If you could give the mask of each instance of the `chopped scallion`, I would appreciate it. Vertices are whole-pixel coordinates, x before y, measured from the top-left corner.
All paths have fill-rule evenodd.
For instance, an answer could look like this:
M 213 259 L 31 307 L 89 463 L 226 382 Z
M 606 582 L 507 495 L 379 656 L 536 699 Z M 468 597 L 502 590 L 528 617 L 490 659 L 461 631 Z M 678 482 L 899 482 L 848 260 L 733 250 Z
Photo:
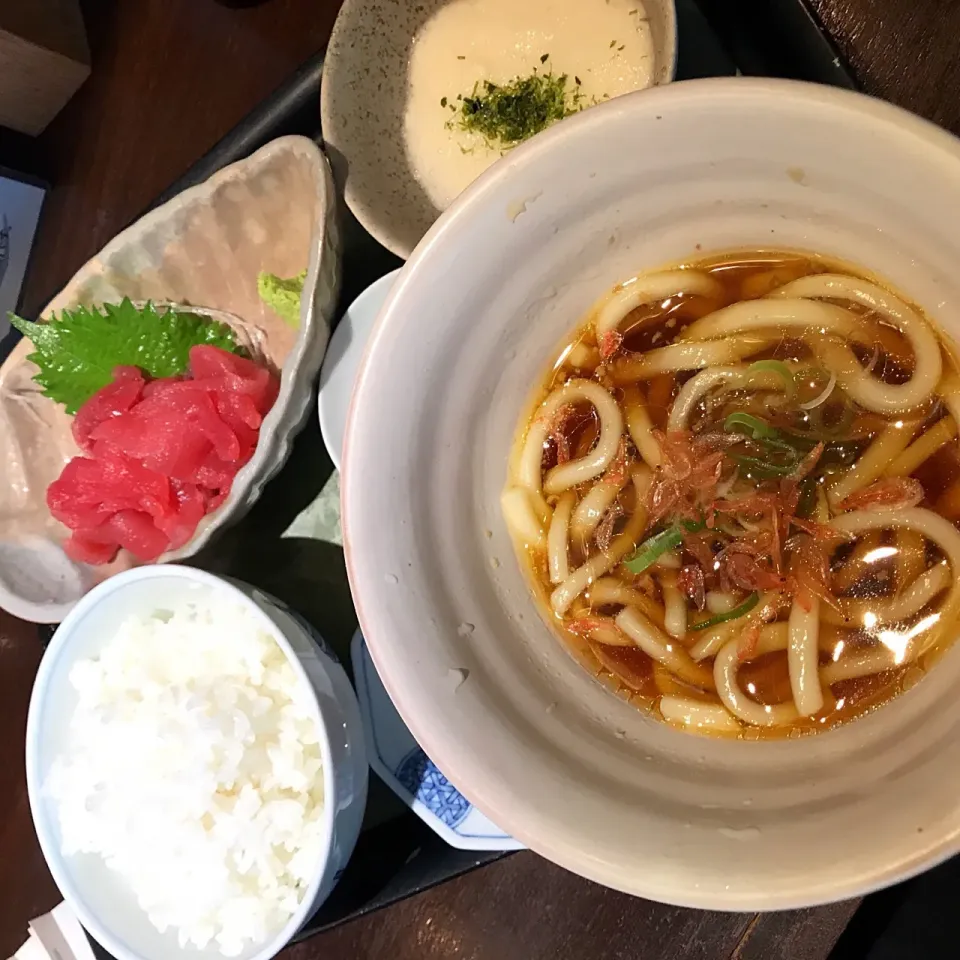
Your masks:
M 749 475 L 763 479 L 773 479 L 790 475 L 796 469 L 797 463 L 796 459 L 789 463 L 780 464 L 745 455 L 731 454 L 731 458 Z
M 632 574 L 640 574 L 655 563 L 663 554 L 678 547 L 682 543 L 683 534 L 681 529 L 677 526 L 671 526 L 643 542 L 634 554 L 623 563 Z
M 641 544 L 633 555 L 625 560 L 624 564 L 631 573 L 636 574 L 641 573 L 656 562 L 663 554 L 676 548 L 682 543 L 684 532 L 693 532 L 703 529 L 706 525 L 705 519 L 696 521 L 683 520 L 650 537 Z
M 760 418 L 740 411 L 728 415 L 724 422 L 724 431 L 742 434 L 761 444 L 768 455 L 765 459 L 732 452 L 728 455 L 741 467 L 756 477 L 770 479 L 790 475 L 801 460 L 797 445 L 790 442 L 779 431 Z
M 729 621 L 740 618 L 750 612 L 759 603 L 759 596 L 758 592 L 753 592 L 741 603 L 727 612 L 714 615 L 706 619 L 689 625 L 690 631 L 698 631 L 710 628 Z
M 747 374 L 769 372 L 776 374 L 784 381 L 787 398 L 792 399 L 796 394 L 797 390 L 794 376 L 787 365 L 782 361 L 774 359 L 764 359 L 750 364 L 747 369 Z
M 727 416 L 724 422 L 724 430 L 729 433 L 733 432 L 750 434 L 755 440 L 767 439 L 779 439 L 780 435 L 778 430 L 770 425 L 760 418 L 744 412 L 733 412 Z

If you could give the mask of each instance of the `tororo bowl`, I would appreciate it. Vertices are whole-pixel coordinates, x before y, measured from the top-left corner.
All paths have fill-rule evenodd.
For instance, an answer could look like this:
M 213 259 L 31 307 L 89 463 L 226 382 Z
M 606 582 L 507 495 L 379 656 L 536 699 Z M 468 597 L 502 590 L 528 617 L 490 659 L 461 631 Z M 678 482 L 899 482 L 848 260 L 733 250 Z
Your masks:
M 394 254 L 406 258 L 441 213 L 414 176 L 405 139 L 404 117 L 408 94 L 409 66 L 413 42 L 420 28 L 450 0 L 425 0 L 419 3 L 399 3 L 394 0 L 346 0 L 339 12 L 326 53 L 321 92 L 321 114 L 324 139 L 348 207 L 370 234 Z M 677 51 L 676 11 L 673 0 L 644 0 L 654 48 L 653 83 L 666 84 L 674 78 Z

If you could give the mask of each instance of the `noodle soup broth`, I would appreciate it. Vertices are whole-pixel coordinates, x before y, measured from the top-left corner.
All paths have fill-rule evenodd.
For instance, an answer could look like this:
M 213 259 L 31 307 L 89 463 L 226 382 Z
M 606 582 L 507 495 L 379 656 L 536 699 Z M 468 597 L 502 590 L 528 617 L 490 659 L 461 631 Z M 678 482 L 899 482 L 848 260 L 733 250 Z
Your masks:
M 748 739 L 798 736 L 832 727 L 879 706 L 917 682 L 953 638 L 960 601 L 960 466 L 960 383 L 951 347 L 916 306 L 845 264 L 803 252 L 751 251 L 722 255 L 632 277 L 608 293 L 561 347 L 519 428 L 502 501 L 504 515 L 545 617 L 579 661 L 611 688 L 657 718 L 693 732 Z

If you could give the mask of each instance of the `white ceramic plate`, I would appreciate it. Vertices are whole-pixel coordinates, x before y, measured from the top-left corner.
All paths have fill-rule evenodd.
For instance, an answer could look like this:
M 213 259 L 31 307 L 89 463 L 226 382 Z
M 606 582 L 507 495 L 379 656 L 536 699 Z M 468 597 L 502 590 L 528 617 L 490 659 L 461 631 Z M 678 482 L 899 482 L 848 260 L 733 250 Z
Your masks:
M 352 390 L 366 345 L 375 322 L 399 270 L 394 270 L 377 280 L 362 292 L 348 307 L 332 334 L 321 372 L 318 400 L 319 421 L 324 442 L 334 466 L 340 470 L 343 442 Z
M 646 718 L 583 672 L 542 621 L 516 561 L 498 505 L 518 416 L 554 347 L 611 285 L 647 268 L 727 247 L 804 247 L 868 266 L 902 290 L 956 338 L 960 333 L 960 146 L 949 134 L 892 106 L 853 93 L 781 81 L 734 78 L 687 82 L 623 97 L 573 117 L 513 152 L 465 192 L 425 237 L 390 293 L 357 381 L 345 445 L 343 484 L 344 532 L 351 583 L 363 631 L 383 682 L 412 734 L 469 800 L 509 833 L 549 859 L 594 880 L 644 897 L 701 908 L 739 910 L 794 908 L 859 895 L 922 870 L 960 850 L 960 645 L 907 694 L 870 716 L 819 736 L 781 742 L 727 742 L 696 737 Z M 468 673 L 455 691 L 448 682 L 451 669 Z

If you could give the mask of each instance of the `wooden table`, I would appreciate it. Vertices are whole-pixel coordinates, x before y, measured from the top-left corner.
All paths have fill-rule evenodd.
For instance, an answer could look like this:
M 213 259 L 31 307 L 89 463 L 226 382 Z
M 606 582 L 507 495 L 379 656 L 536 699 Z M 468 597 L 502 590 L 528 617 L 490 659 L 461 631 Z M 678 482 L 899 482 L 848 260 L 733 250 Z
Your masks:
M 95 68 L 93 76 L 43 136 L 34 143 L 9 144 L 9 150 L 54 183 L 26 286 L 25 311 L 37 311 L 71 274 L 328 39 L 339 0 L 275 0 L 255 9 L 230 10 L 210 0 L 83 0 Z M 568 958 L 683 960 L 824 960 L 858 904 L 852 903 L 776 915 L 726 915 L 668 908 L 608 891 L 524 852 L 289 950 L 289 959 L 364 960 L 455 957 L 459 960 L 561 960 Z M 866 90 L 900 104 L 960 133 L 960 4 L 933 0 L 812 0 L 815 9 Z M 27 919 L 51 908 L 60 899 L 37 847 L 27 805 L 22 748 L 29 689 L 42 651 L 35 629 L 0 612 L 0 907 L 0 957 L 7 956 L 23 941 Z

